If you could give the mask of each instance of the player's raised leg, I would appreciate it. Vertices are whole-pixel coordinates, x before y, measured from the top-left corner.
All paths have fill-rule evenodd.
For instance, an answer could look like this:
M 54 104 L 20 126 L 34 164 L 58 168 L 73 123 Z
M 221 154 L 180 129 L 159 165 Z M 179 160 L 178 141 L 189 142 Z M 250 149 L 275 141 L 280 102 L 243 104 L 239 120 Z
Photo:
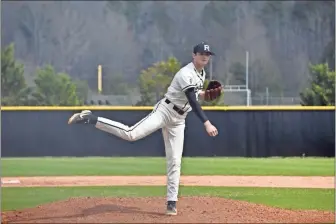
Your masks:
M 94 124 L 97 129 L 107 132 L 128 141 L 135 141 L 140 139 L 152 133 L 166 125 L 170 118 L 167 115 L 166 108 L 162 107 L 159 102 L 155 107 L 153 111 L 139 122 L 132 126 L 128 126 L 119 122 L 111 120 L 106 118 L 94 116 L 91 111 L 82 111 L 81 113 L 75 114 L 69 119 L 69 124 L 79 123 Z
M 185 122 L 186 121 L 182 120 L 178 123 L 173 125 L 165 126 L 162 130 L 165 146 L 167 169 L 167 208 L 166 215 L 176 215 L 177 213 L 176 203 L 178 200 L 179 185 L 180 181 L 181 161 L 183 149 L 184 139 Z
M 97 117 L 93 115 L 91 111 L 87 110 L 83 110 L 82 112 L 73 114 L 69 119 L 68 122 L 68 124 L 96 124 L 97 121 Z

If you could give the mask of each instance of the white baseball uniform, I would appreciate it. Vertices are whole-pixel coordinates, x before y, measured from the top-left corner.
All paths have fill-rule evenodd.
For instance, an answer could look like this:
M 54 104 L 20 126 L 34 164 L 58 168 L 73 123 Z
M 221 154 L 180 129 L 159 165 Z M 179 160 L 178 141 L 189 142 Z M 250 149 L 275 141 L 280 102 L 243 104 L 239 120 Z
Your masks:
M 192 109 L 184 92 L 186 90 L 190 88 L 195 88 L 197 99 L 200 92 L 203 88 L 205 77 L 205 72 L 203 69 L 201 73 L 197 71 L 193 63 L 191 62 L 179 70 L 174 77 L 163 99 L 156 103 L 153 110 L 150 114 L 134 125 L 130 127 L 119 122 L 108 119 L 102 117 L 98 117 L 96 128 L 114 135 L 128 141 L 135 141 L 143 138 L 151 134 L 161 128 L 164 140 L 167 166 L 167 201 L 177 201 L 179 188 L 181 163 L 184 140 L 185 120 L 187 115 Z

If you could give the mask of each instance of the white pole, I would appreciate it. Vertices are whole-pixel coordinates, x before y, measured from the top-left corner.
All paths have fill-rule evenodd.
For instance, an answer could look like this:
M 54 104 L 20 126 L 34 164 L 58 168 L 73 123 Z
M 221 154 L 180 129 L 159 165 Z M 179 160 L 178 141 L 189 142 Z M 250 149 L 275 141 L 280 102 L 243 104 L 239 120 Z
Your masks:
M 270 104 L 269 103 L 269 90 L 267 86 L 266 88 L 266 105 Z
M 251 105 L 250 104 L 250 101 L 248 91 L 249 87 L 248 86 L 248 79 L 249 73 L 248 75 L 249 60 L 249 53 L 250 52 L 246 51 L 246 81 L 247 97 L 247 106 Z
M 212 57 L 210 57 L 210 80 L 212 80 Z

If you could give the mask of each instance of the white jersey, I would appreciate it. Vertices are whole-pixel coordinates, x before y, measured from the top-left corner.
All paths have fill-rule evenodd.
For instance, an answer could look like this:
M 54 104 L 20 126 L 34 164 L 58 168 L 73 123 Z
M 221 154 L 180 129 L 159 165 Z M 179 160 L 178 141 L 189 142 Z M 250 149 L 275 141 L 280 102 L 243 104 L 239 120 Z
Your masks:
M 197 101 L 199 94 L 203 87 L 205 79 L 205 73 L 204 68 L 200 74 L 191 61 L 190 63 L 185 66 L 178 71 L 174 77 L 165 95 L 165 97 L 171 101 L 175 105 L 186 112 L 188 112 L 192 110 L 187 98 L 185 94 L 185 91 L 190 88 L 195 88 L 196 97 Z

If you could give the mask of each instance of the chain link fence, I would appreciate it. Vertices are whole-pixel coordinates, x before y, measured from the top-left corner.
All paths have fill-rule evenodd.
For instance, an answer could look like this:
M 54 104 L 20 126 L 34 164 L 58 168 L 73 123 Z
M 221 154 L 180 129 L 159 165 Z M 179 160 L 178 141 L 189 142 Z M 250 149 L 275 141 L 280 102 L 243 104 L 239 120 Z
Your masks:
M 292 96 L 294 97 L 286 96 L 274 96 L 263 93 L 259 94 L 255 94 L 249 98 L 250 102 L 250 106 L 256 105 L 260 106 L 261 105 L 266 105 L 264 106 L 271 105 L 300 105 L 301 100 L 300 97 L 298 97 Z M 224 105 L 233 106 L 243 106 L 248 105 L 248 97 L 247 92 L 225 92 L 224 95 L 223 99 L 223 103 Z
M 91 94 L 88 99 L 85 103 L 87 105 L 100 105 L 123 106 L 135 106 L 140 100 L 140 94 L 134 93 L 136 94 L 122 95 L 107 95 Z M 264 94 L 256 94 L 250 98 L 250 106 L 256 105 L 260 106 L 263 105 L 267 106 L 268 105 L 300 105 L 300 97 L 291 97 L 275 96 L 271 96 Z M 231 106 L 246 106 L 248 97 L 246 92 L 225 92 L 223 98 L 222 105 Z

